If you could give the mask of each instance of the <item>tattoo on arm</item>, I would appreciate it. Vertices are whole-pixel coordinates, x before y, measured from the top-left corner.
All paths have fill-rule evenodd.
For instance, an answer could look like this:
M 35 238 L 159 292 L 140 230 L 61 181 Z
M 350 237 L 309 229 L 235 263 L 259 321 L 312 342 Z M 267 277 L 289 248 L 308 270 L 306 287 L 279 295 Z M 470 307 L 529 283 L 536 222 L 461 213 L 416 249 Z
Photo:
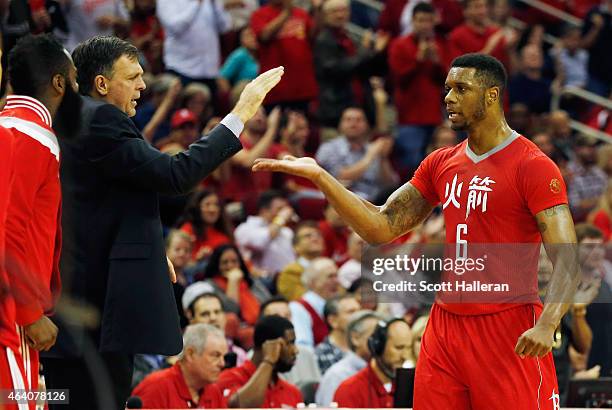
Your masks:
M 382 208 L 381 212 L 386 218 L 390 229 L 394 235 L 399 236 L 407 232 L 415 227 L 422 222 L 429 215 L 433 208 L 430 204 L 420 193 L 415 187 L 408 183 L 394 192 Z

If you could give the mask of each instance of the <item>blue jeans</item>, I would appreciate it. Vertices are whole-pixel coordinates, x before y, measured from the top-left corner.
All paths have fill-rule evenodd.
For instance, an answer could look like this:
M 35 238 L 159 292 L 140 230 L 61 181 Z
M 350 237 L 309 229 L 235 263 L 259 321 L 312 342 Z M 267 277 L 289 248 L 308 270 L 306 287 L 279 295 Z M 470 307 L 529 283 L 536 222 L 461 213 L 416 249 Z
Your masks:
M 425 149 L 429 142 L 434 129 L 434 126 L 399 125 L 397 131 L 397 135 L 395 143 L 398 149 L 400 156 L 400 163 L 403 167 L 407 167 L 412 169 L 416 169 L 424 157 Z

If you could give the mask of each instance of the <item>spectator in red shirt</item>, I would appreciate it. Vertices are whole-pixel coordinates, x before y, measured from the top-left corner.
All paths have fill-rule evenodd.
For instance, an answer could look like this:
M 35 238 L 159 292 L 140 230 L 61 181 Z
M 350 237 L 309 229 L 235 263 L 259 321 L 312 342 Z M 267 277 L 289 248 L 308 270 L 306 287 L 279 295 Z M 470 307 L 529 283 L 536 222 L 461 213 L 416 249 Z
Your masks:
M 164 32 L 159 21 L 156 16 L 155 0 L 135 0 L 133 9 L 131 12 L 130 33 L 129 31 L 130 40 L 144 55 L 146 62 L 146 71 L 155 74 L 161 73 L 163 69 L 162 53 L 164 37 Z
M 399 125 L 396 143 L 402 152 L 401 157 L 403 166 L 408 168 L 415 169 L 424 157 L 424 151 L 431 138 L 434 127 L 442 123 L 441 97 L 448 64 L 448 54 L 446 42 L 441 36 L 436 36 L 434 29 L 435 21 L 435 9 L 428 3 L 419 3 L 414 7 L 412 21 L 413 30 L 412 34 L 398 38 L 391 45 L 389 53 L 389 67 L 395 81 L 395 102 L 399 116 L 398 121 Z
M 517 36 L 513 31 L 503 30 L 489 23 L 489 7 L 486 0 L 466 0 L 464 3 L 464 11 L 465 23 L 455 28 L 449 35 L 449 42 L 451 59 L 467 53 L 477 52 L 491 55 L 501 61 L 508 70 L 510 67 L 510 62 L 508 50 L 516 44 Z
M 600 197 L 598 207 L 588 216 L 588 221 L 602 231 L 604 241 L 609 242 L 612 235 L 612 180 L 608 180 L 608 185 L 604 194 Z
M 144 408 L 169 409 L 210 408 L 227 408 L 222 393 L 219 387 L 215 384 L 224 366 L 224 357 L 227 352 L 227 345 L 222 331 L 211 325 L 203 324 L 195 324 L 187 327 L 183 336 L 183 350 L 177 363 L 170 368 L 154 372 L 148 376 L 133 390 L 132 395 L 140 397 Z
M 368 341 L 368 346 L 372 356 L 369 365 L 342 383 L 338 388 L 334 396 L 334 401 L 338 403 L 338 407 L 359 408 L 393 408 L 393 392 L 397 386 L 393 385 L 396 369 L 403 367 L 404 363 L 412 358 L 412 334 L 409 325 L 402 319 L 395 319 L 388 322 L 379 324 Z
M 350 230 L 331 205 L 328 205 L 325 211 L 325 219 L 319 223 L 319 228 L 323 237 L 325 245 L 325 249 L 323 255 L 334 260 L 339 267 L 348 260 L 350 259 L 347 248 L 347 244 L 350 233 Z
M 213 191 L 205 189 L 194 194 L 189 203 L 179 223 L 180 230 L 191 236 L 193 243 L 191 257 L 192 261 L 196 262 L 209 257 L 213 250 L 220 245 L 232 242 L 231 228 L 227 219 L 223 211 L 223 203 L 217 194 Z
M 231 244 L 224 244 L 214 249 L 202 278 L 212 285 L 215 290 L 221 297 L 226 310 L 239 314 L 244 321 L 251 325 L 255 324 L 259 315 L 260 305 L 260 300 L 264 300 L 270 296 L 264 285 L 257 279 L 253 279 L 237 247 Z
M 270 0 L 266 5 L 255 11 L 251 17 L 251 26 L 260 44 L 258 55 L 260 66 L 260 71 L 264 72 L 274 67 L 284 65 L 285 73 L 282 80 L 268 95 L 265 102 L 268 106 L 281 104 L 282 106 L 296 109 L 306 112 L 308 108 L 308 103 L 317 96 L 318 88 L 314 71 L 311 40 L 314 36 L 316 29 L 315 23 L 305 10 L 293 6 L 292 0 Z
M 302 394 L 298 388 L 278 377 L 278 373 L 288 372 L 296 362 L 298 350 L 295 344 L 295 334 L 291 322 L 279 316 L 274 315 L 262 317 L 255 326 L 254 339 L 254 351 L 252 361 L 247 361 L 243 366 L 227 370 L 222 373 L 217 384 L 222 389 L 230 408 L 267 408 L 296 407 L 298 403 L 303 402 Z
M 264 108 L 260 108 L 252 119 L 246 122 L 243 132 L 240 137 L 243 148 L 228 161 L 231 166 L 228 180 L 222 184 L 222 195 L 225 199 L 243 202 L 250 200 L 254 201 L 259 194 L 271 188 L 272 182 L 272 175 L 269 171 L 262 174 L 252 172 L 251 168 L 255 159 L 262 157 L 277 158 L 284 150 L 280 144 L 274 143 L 277 133 L 281 114 L 280 109 L 273 110 L 267 118 Z

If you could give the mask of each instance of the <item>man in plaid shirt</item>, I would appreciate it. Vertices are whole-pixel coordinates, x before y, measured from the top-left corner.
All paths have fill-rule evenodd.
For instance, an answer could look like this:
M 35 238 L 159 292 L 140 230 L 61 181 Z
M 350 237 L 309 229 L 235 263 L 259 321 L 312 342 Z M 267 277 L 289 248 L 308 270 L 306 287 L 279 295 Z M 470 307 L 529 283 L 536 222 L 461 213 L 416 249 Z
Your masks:
M 352 295 L 348 294 L 331 299 L 326 302 L 324 309 L 324 317 L 326 322 L 330 329 L 329 335 L 315 348 L 315 352 L 321 373 L 324 374 L 327 369 L 344 357 L 345 353 L 349 350 L 346 330 L 347 332 L 348 321 L 350 316 L 361 309 L 359 302 Z

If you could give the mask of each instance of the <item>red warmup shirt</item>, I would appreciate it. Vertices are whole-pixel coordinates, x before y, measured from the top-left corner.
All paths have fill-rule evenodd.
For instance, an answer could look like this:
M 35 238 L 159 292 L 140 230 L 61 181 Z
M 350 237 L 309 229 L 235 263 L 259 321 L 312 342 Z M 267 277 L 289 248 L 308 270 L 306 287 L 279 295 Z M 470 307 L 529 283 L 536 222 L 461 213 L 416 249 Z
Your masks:
M 389 64 L 395 87 L 394 98 L 398 113 L 398 122 L 402 125 L 425 125 L 434 126 L 442 123 L 442 92 L 449 62 L 446 42 L 441 36 L 435 39 L 440 60 L 438 64 L 428 60 L 418 62 L 417 57 L 419 41 L 413 34 L 401 37 L 392 42 L 389 52 Z
M 9 347 L 14 351 L 18 351 L 19 347 L 19 338 L 16 331 L 15 322 L 15 308 L 7 273 L 5 269 L 5 246 L 6 218 L 13 172 L 13 162 L 14 140 L 12 133 L 5 128 L 0 127 L 0 347 Z
M 349 229 L 347 227 L 337 228 L 332 227 L 328 221 L 324 220 L 319 222 L 319 228 L 323 237 L 325 245 L 324 256 L 331 258 L 335 261 L 338 267 L 351 258 L 348 254 L 347 244 L 350 233 Z
M 271 5 L 264 5 L 254 12 L 251 17 L 251 26 L 259 41 L 258 58 L 261 72 L 280 66 L 284 66 L 284 74 L 279 84 L 272 89 L 266 98 L 265 103 L 270 104 L 289 101 L 311 100 L 318 95 L 318 87 L 315 77 L 312 50 L 309 38 L 309 34 L 314 24 L 311 18 L 305 10 L 293 6 L 291 15 L 272 39 L 267 44 L 261 41 L 261 33 L 268 24 L 280 15 L 282 9 Z
M 537 281 L 537 268 L 541 239 L 535 216 L 539 212 L 554 206 L 567 203 L 566 188 L 558 167 L 528 139 L 514 132 L 504 142 L 485 154 L 478 156 L 467 146 L 467 140 L 453 147 L 441 148 L 425 158 L 410 181 L 432 205 L 442 204 L 446 228 L 446 243 L 451 245 L 448 250 L 453 254 L 466 251 L 468 258 L 488 257 L 483 264 L 485 268 L 482 272 L 472 270 L 459 276 L 452 272 L 447 272 L 450 280 L 471 281 L 475 278 L 510 284 L 510 292 L 501 293 L 483 303 L 466 303 L 493 296 L 484 292 L 462 293 L 465 289 L 452 293 L 438 293 L 437 303 L 444 309 L 456 314 L 481 314 L 498 312 L 522 304 L 539 304 Z M 507 297 L 522 297 L 509 303 Z
M 60 293 L 59 260 L 61 245 L 60 211 L 61 195 L 59 172 L 60 148 L 52 127 L 52 119 L 46 107 L 36 99 L 24 96 L 11 95 L 7 97 L 5 109 L 0 114 L 0 125 L 10 129 L 14 137 L 14 179 L 8 207 L 6 230 L 6 247 L 7 269 L 17 308 L 16 323 L 22 326 L 32 323 L 46 313 L 51 313 L 56 298 Z
M 219 388 L 216 384 L 208 384 L 200 392 L 199 403 L 194 403 L 178 362 L 170 368 L 153 372 L 149 375 L 133 390 L 132 395 L 140 397 L 143 404 L 143 408 L 158 409 L 177 409 L 200 408 L 214 409 L 221 408 L 228 408 Z
M 279 378 L 273 386 L 268 386 L 266 390 L 264 402 L 258 407 L 265 408 L 284 408 L 288 406 L 295 408 L 297 404 L 303 402 L 302 392 L 295 386 Z M 253 362 L 247 360 L 242 366 L 225 370 L 221 374 L 217 384 L 223 392 L 224 397 L 228 400 L 236 392 L 246 384 L 253 375 L 257 369 Z
M 393 408 L 393 395 L 394 389 L 389 382 L 389 393 L 375 373 L 370 365 L 369 365 L 340 384 L 334 395 L 333 401 L 337 403 L 339 408 Z
M 488 26 L 481 32 L 466 24 L 463 24 L 453 30 L 449 35 L 449 44 L 451 60 L 461 55 L 469 53 L 480 52 L 485 46 L 490 37 L 494 35 L 499 29 L 498 27 Z M 490 54 L 502 62 L 507 69 L 509 69 L 509 56 L 506 50 L 506 41 L 502 38 Z

